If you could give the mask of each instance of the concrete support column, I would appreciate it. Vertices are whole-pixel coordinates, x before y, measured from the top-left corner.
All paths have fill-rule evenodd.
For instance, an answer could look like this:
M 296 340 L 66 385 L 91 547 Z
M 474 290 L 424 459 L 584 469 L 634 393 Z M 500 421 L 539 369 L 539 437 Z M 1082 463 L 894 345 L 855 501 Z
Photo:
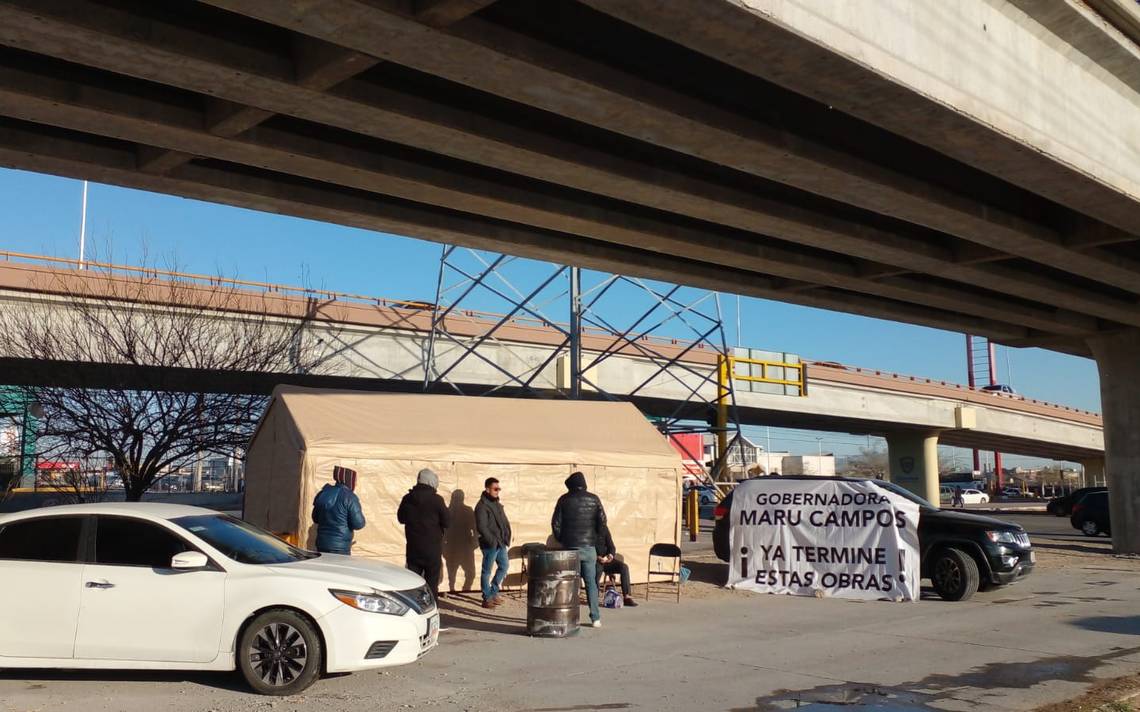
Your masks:
M 1114 550 L 1118 553 L 1140 553 L 1140 329 L 1132 328 L 1092 338 L 1088 343 L 1098 364 L 1104 421 L 1105 469 L 1109 490 L 1109 502 Z
M 1081 464 L 1084 474 L 1084 479 L 1086 486 L 1094 486 L 1101 483 L 1105 477 L 1105 459 L 1102 457 L 1082 460 Z
M 890 481 L 926 499 L 937 506 L 939 502 L 940 487 L 938 465 L 938 432 L 905 431 L 886 434 L 888 449 Z

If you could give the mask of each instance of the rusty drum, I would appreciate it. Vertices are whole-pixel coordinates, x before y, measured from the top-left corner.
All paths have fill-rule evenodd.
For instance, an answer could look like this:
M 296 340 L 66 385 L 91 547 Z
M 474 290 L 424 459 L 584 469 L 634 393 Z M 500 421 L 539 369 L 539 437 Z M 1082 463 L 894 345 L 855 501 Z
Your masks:
M 527 616 L 527 631 L 529 635 L 540 637 L 564 637 L 577 633 L 579 628 L 579 591 L 581 586 L 579 570 L 579 557 L 577 549 L 545 549 L 528 551 Z

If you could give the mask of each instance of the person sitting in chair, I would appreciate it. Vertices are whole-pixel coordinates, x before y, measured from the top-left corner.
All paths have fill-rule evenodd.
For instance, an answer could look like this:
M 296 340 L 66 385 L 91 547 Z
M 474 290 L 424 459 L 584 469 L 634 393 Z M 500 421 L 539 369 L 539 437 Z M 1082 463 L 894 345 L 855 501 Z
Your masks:
M 598 580 L 600 585 L 604 575 L 619 576 L 624 606 L 634 607 L 638 605 L 631 594 L 631 580 L 629 566 L 620 558 L 607 525 L 604 529 L 603 535 L 596 546 L 598 562 L 602 564 L 598 568 Z

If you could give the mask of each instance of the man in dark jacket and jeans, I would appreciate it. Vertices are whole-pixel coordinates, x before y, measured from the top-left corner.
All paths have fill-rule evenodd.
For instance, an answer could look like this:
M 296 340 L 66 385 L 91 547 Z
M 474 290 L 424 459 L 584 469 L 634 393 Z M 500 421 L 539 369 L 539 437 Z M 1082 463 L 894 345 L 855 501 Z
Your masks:
M 556 505 L 552 519 L 553 534 L 563 547 L 578 549 L 581 575 L 586 587 L 591 623 L 593 627 L 601 627 L 600 614 L 598 603 L 597 556 L 596 547 L 604 535 L 606 527 L 606 515 L 600 499 L 586 490 L 587 484 L 583 472 L 574 472 L 565 482 L 568 492 L 560 497 Z
M 406 542 L 406 568 L 423 577 L 430 587 L 434 597 L 438 600 L 438 589 L 442 567 L 442 546 L 443 536 L 450 523 L 450 515 L 442 497 L 436 491 L 438 487 L 438 476 L 431 469 L 423 469 L 418 473 L 416 485 L 403 497 L 397 512 L 398 521 L 405 526 Z
M 507 574 L 509 566 L 508 551 L 512 536 L 509 522 L 500 499 L 501 487 L 498 479 L 492 477 L 485 479 L 485 488 L 474 510 L 478 537 L 483 559 L 480 579 L 484 608 L 490 608 L 500 604 L 502 600 L 499 596 L 500 588 Z M 498 564 L 492 580 L 491 572 L 492 566 Z
M 317 537 L 316 544 L 318 551 L 325 553 L 349 555 L 351 551 L 353 532 L 362 529 L 366 523 L 359 499 L 354 492 L 356 484 L 356 472 L 348 468 L 337 466 L 333 470 L 334 484 L 326 484 L 315 498 L 312 513 L 312 520 L 317 526 Z
M 630 570 L 628 566 L 617 552 L 610 532 L 607 525 L 602 537 L 596 545 L 598 568 L 597 576 L 599 580 L 605 575 L 619 576 L 624 605 L 630 607 L 639 606 L 632 595 Z

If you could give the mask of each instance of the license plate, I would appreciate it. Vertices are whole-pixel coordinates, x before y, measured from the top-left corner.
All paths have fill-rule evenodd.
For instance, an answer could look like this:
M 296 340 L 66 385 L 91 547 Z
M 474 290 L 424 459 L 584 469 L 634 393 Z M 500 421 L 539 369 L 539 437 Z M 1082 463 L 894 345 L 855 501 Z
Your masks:
M 1031 564 L 1035 564 L 1036 558 L 1035 552 L 1032 551 L 1030 552 L 1029 561 Z
M 430 617 L 428 625 L 428 636 L 429 646 L 433 646 L 438 642 L 439 628 L 439 616 L 437 612 Z

